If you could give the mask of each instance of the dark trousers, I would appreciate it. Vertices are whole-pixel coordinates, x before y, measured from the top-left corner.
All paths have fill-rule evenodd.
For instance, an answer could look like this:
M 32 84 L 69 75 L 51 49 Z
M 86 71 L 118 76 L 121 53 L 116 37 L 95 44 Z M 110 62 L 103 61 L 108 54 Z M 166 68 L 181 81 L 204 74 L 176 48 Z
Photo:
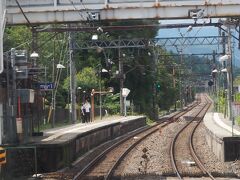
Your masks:
M 85 114 L 86 118 L 86 120 L 85 118 L 86 122 L 90 122 L 90 112 L 86 112 Z
M 86 114 L 81 114 L 82 119 L 81 117 L 82 120 L 82 123 L 85 123 L 86 121 Z

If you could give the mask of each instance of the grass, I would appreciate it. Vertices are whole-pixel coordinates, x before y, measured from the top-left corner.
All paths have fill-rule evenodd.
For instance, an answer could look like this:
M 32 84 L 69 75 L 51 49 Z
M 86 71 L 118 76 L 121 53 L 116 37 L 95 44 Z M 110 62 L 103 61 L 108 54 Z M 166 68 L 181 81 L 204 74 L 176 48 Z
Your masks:
M 239 124 L 240 126 L 240 116 L 237 116 L 235 120 L 238 126 Z
M 146 124 L 148 125 L 152 125 L 155 121 L 147 117 L 146 120 Z

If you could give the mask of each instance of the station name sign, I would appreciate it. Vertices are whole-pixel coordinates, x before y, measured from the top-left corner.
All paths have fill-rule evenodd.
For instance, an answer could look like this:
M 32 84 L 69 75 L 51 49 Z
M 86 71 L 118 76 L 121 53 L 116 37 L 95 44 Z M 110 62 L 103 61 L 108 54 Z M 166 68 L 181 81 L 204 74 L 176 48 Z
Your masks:
M 50 90 L 54 89 L 54 83 L 50 82 L 46 82 L 48 83 L 38 83 L 38 85 L 39 89 L 44 91 L 45 90 Z

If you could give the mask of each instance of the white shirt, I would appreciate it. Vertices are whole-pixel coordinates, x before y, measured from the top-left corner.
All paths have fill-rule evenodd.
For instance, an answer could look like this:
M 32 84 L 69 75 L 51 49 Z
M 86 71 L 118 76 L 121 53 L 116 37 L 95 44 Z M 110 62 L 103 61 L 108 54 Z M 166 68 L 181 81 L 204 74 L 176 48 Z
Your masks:
M 87 113 L 91 111 L 90 110 L 91 106 L 89 102 L 86 102 L 84 105 L 84 107 Z

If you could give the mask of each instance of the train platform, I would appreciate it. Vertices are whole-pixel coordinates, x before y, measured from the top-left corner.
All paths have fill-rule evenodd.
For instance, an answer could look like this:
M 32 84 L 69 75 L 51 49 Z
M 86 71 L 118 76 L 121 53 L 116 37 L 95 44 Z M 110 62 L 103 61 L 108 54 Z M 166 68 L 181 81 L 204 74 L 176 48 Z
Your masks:
M 43 136 L 39 136 L 35 137 L 32 138 L 32 143 L 39 144 L 50 144 L 61 143 L 65 141 L 69 141 L 69 139 L 72 139 L 80 135 L 91 131 L 97 129 L 109 126 L 117 125 L 118 124 L 136 120 L 137 119 L 144 117 L 145 116 L 126 116 L 128 117 L 120 116 L 110 116 L 99 119 L 101 118 L 96 118 L 93 122 L 85 123 L 77 123 L 60 127 L 48 129 L 43 131 Z
M 223 138 L 224 137 L 229 137 L 233 135 L 234 136 L 240 136 L 240 127 L 236 125 L 233 125 L 231 121 L 226 118 L 224 118 L 224 116 L 222 113 L 210 112 L 208 113 L 207 113 L 204 119 L 204 122 L 206 126 L 207 126 L 209 130 L 214 131 L 216 135 Z
M 236 125 L 233 125 L 231 121 L 224 117 L 224 115 L 220 113 L 213 112 L 209 112 L 205 115 L 204 120 L 204 125 L 206 128 L 207 132 L 205 136 L 208 144 L 211 149 L 218 158 L 219 159 L 223 161 L 233 161 L 239 159 L 240 159 L 240 127 Z
M 37 156 L 38 166 L 39 172 L 46 172 L 55 171 L 59 169 L 63 168 L 67 166 L 73 162 L 78 158 L 83 155 L 87 152 L 100 145 L 118 137 L 142 127 L 146 125 L 146 116 L 129 116 L 125 117 L 121 116 L 109 116 L 102 119 L 98 119 L 92 122 L 88 123 L 79 123 L 62 127 L 50 129 L 43 132 L 43 136 L 39 137 L 34 137 L 32 140 L 31 146 L 37 146 Z
M 146 117 L 144 116 L 106 116 L 101 119 L 97 117 L 93 122 L 87 123 L 78 123 L 61 127 L 49 129 L 44 131 L 42 136 L 37 136 L 33 137 L 26 143 L 20 146 L 6 147 L 7 163 L 4 168 L 7 173 L 8 171 L 9 179 L 15 179 L 12 177 L 18 177 L 18 174 L 25 175 L 58 171 L 63 168 L 71 166 L 72 163 L 80 157 L 84 156 L 84 154 L 94 149 L 95 147 L 109 143 L 110 141 L 137 129 L 144 127 L 146 124 Z

